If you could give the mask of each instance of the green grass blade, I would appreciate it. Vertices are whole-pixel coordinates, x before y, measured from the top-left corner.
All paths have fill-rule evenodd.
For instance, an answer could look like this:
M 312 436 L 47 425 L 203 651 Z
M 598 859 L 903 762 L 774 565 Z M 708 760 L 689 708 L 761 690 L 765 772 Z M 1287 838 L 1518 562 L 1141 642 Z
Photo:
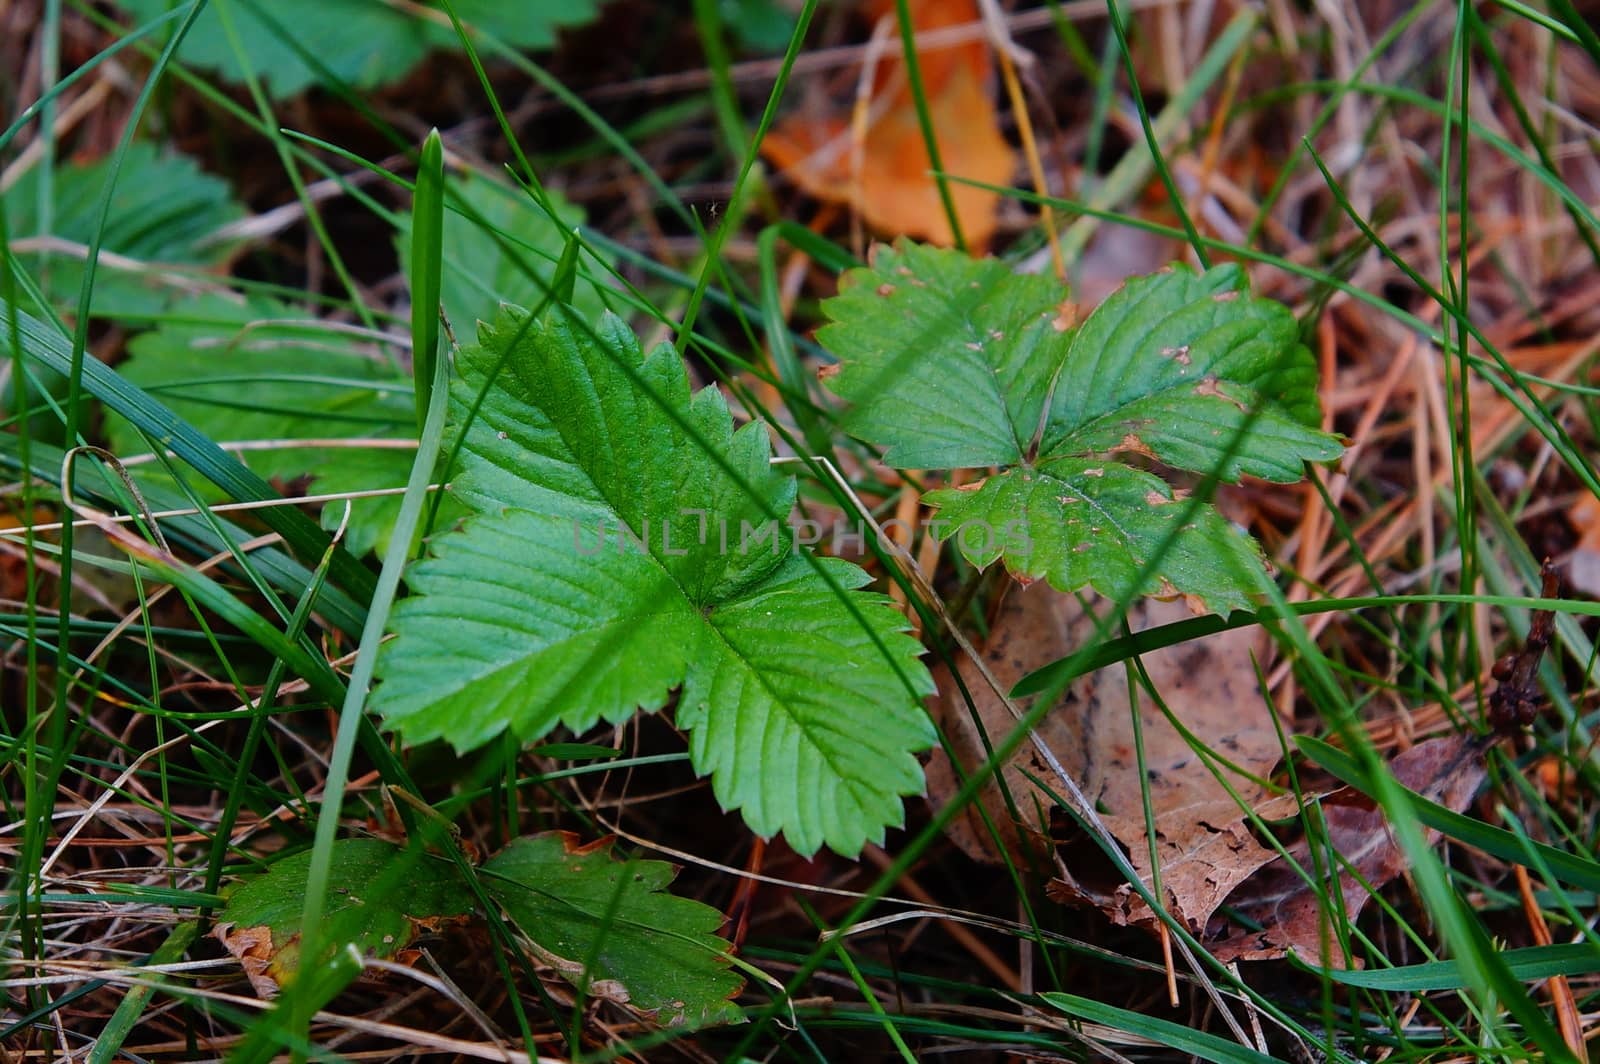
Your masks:
M 1457 960 L 1443 960 L 1385 969 L 1357 970 L 1327 969 L 1306 965 L 1311 972 L 1343 985 L 1387 992 L 1423 993 L 1461 989 L 1467 986 L 1466 974 Z M 1531 947 L 1507 951 L 1501 954 L 1501 959 L 1513 977 L 1525 983 L 1559 975 L 1578 976 L 1600 972 L 1600 947 L 1585 942 Z
M 1560 19 L 1560 23 L 1569 39 L 1575 38 L 1596 65 L 1600 65 L 1600 34 L 1597 34 L 1592 21 L 1592 15 L 1587 16 L 1579 11 L 1571 0 L 1551 0 L 1551 6 Z
M 1277 1059 L 1250 1048 L 1179 1024 L 1067 993 L 1044 993 L 1039 996 L 1049 1004 L 1072 1016 L 1098 1023 L 1145 1038 L 1212 1064 L 1278 1064 Z
M 146 983 L 129 987 L 123 999 L 96 1039 L 86 1059 L 87 1064 L 112 1064 L 123 1044 L 147 1006 L 156 986 Z M 148 963 L 153 966 L 170 964 L 180 960 L 198 934 L 199 924 L 195 921 L 188 921 L 178 926 L 150 957 Z
M 908 0 L 896 0 L 896 16 L 901 39 L 907 81 L 930 166 L 933 171 L 942 206 L 948 222 L 955 247 L 965 252 L 967 247 L 941 158 L 936 130 L 933 124 L 921 71 L 914 27 Z
M 442 284 L 444 182 L 442 140 L 436 127 L 428 135 L 422 148 L 413 198 L 411 265 L 411 324 L 414 389 L 419 433 L 423 430 L 429 408 L 440 333 L 439 312 Z
M 172 584 L 195 601 L 237 628 L 265 651 L 284 660 L 295 673 L 307 682 L 318 697 L 337 703 L 344 697 L 345 686 L 331 666 L 320 657 L 307 652 L 305 648 L 224 587 L 200 571 L 173 558 L 161 555 L 152 550 L 138 555 L 138 563 L 162 580 Z
M 282 499 L 271 485 L 149 395 L 97 360 L 85 360 L 81 367 L 85 392 L 127 419 L 236 501 L 251 502 Z M 71 346 L 65 336 L 22 311 L 11 308 L 16 325 L 13 337 L 11 323 L 0 316 L 0 346 L 19 342 L 24 354 L 40 365 L 65 376 L 72 371 Z M 291 505 L 260 509 L 260 519 L 283 539 L 295 556 L 314 562 L 327 549 L 331 538 L 315 521 Z M 375 582 L 369 570 L 346 551 L 338 550 L 331 568 L 332 578 L 358 601 L 369 599 Z
M 436 362 L 431 402 L 403 502 L 370 605 L 367 620 L 343 702 L 317 824 L 312 860 L 307 875 L 303 920 L 302 957 L 314 958 L 320 955 L 317 941 L 330 880 L 333 844 L 336 839 L 351 760 L 377 660 L 377 654 L 428 497 L 428 487 L 442 443 L 447 407 L 449 361 L 441 358 Z M 290 1016 L 290 1033 L 302 1033 L 312 1014 L 324 1002 L 292 992 L 294 1002 L 286 1001 L 279 1007 Z

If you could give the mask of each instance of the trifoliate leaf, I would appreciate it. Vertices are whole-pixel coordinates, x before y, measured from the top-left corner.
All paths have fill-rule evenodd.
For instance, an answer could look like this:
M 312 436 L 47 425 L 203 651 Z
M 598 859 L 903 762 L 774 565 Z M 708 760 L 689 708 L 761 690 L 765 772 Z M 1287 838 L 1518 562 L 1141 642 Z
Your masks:
M 569 231 L 583 223 L 583 211 L 552 191 L 549 195 L 560 221 L 553 220 L 522 191 L 507 188 L 479 176 L 453 181 L 444 220 L 441 300 L 454 329 L 463 337 L 471 337 L 477 321 L 493 321 L 501 302 L 537 307 L 548 295 Z M 599 271 L 592 263 L 583 262 L 570 302 L 583 320 L 595 318 L 607 306 L 602 287 L 584 276 Z M 406 225 L 396 239 L 404 270 L 410 271 L 410 234 Z
M 943 511 L 930 526 L 941 539 L 954 535 L 965 558 L 981 567 L 1000 559 L 1020 578 L 1044 578 L 1064 592 L 1091 585 L 1114 599 L 1152 593 L 1183 593 L 1214 610 L 1246 605 L 1267 585 L 1257 548 L 1209 507 L 1174 498 L 1171 487 L 1151 473 L 1123 464 L 1131 455 L 1234 482 L 1245 474 L 1286 482 L 1300 479 L 1305 461 L 1331 461 L 1343 452 L 1338 440 L 1320 431 L 1315 364 L 1287 307 L 1245 294 L 1243 274 L 1231 265 L 1198 274 L 1183 266 L 1130 282 L 1073 329 L 1063 289 L 1048 278 L 1014 275 L 1000 263 L 905 243 L 875 252 L 871 267 L 849 273 L 824 309 L 835 320 L 817 334 L 842 363 L 829 386 L 853 404 L 843 423 L 854 436 L 887 449 L 886 461 L 916 468 L 1003 466 L 997 475 L 966 488 L 931 492 L 925 501 Z M 1133 578 L 1151 562 L 1155 566 L 1140 587 Z
M 395 639 L 384 646 L 374 707 L 412 742 L 440 737 L 465 750 L 506 731 L 532 741 L 562 723 L 575 731 L 661 706 L 681 686 L 677 722 L 689 731 L 695 768 L 712 776 L 716 797 L 764 836 L 782 832 L 797 851 L 809 854 L 824 844 L 849 855 L 902 819 L 901 796 L 921 790 L 922 775 L 913 753 L 931 744 L 934 732 L 919 702 L 933 687 L 903 620 L 883 596 L 854 591 L 867 578 L 855 566 L 798 554 L 785 524 L 795 493 L 793 479 L 773 472 L 765 427 L 752 423 L 735 432 L 724 399 L 714 387 L 691 394 L 683 361 L 666 345 L 646 357 L 626 324 L 608 315 L 593 326 L 559 311 L 537 320 L 507 307 L 475 348 L 463 351 L 451 403 L 458 435 L 470 413 L 453 482 L 480 517 L 437 541 L 434 556 L 413 566 L 407 577 L 413 594 L 394 610 Z
M 333 845 L 330 888 L 319 938 L 328 956 L 352 943 L 364 957 L 392 958 L 413 942 L 421 930 L 459 921 L 473 912 L 473 896 L 445 862 L 416 849 L 405 850 L 379 839 L 339 839 Z M 269 870 L 233 889 L 219 913 L 214 935 L 239 959 L 258 994 L 270 996 L 288 982 L 299 968 L 305 892 L 311 856 L 309 850 L 276 861 Z
M 203 239 L 244 214 L 225 181 L 202 171 L 191 158 L 158 150 L 155 145 L 138 140 L 129 145 L 121 165 L 101 241 L 102 262 L 96 272 L 91 312 L 98 317 L 136 318 L 155 314 L 170 301 L 175 290 L 173 283 L 149 275 L 163 266 L 204 266 L 216 263 L 227 253 L 225 244 L 202 245 Z M 10 235 L 24 249 L 46 237 L 87 248 L 98 226 L 103 191 L 114 164 L 109 156 L 88 164 L 65 164 L 55 169 L 52 193 L 53 210 L 48 233 L 40 232 L 39 166 L 29 167 L 4 195 Z M 83 253 L 57 247 L 47 257 L 43 250 L 20 250 L 19 259 L 40 282 L 48 300 L 60 310 L 75 310 L 86 262 Z
M 1050 385 L 1067 351 L 1070 334 L 1059 307 L 1067 295 L 1057 282 L 1039 275 L 1014 275 L 1004 263 L 903 242 L 894 248 L 875 247 L 870 268 L 849 271 L 840 280 L 840 295 L 823 303 L 832 323 L 819 330 L 816 338 L 842 360 L 828 387 L 853 404 L 842 424 L 852 434 L 888 449 L 884 460 L 902 468 L 951 468 L 1020 463 L 1037 431 Z
M 455 47 L 459 41 L 440 3 L 402 5 L 383 0 L 235 0 L 227 5 L 234 34 L 246 50 L 248 65 L 275 98 L 292 96 L 326 79 L 301 53 L 308 53 L 331 75 L 357 89 L 376 87 L 401 78 L 434 47 Z M 556 29 L 584 24 L 597 15 L 598 0 L 524 0 L 515 4 L 497 0 L 453 0 L 452 7 L 466 25 L 483 29 L 512 47 L 547 48 L 553 43 Z M 180 46 L 178 58 L 187 64 L 216 71 L 230 81 L 243 83 L 245 67 L 228 34 L 218 5 L 207 5 Z M 166 13 L 173 0 L 115 0 L 141 23 Z
M 269 299 L 231 300 L 207 294 L 172 310 L 159 329 L 135 336 L 119 372 L 160 399 L 212 439 L 224 444 L 245 441 L 258 445 L 239 454 L 243 462 L 265 477 L 311 477 L 311 491 L 324 494 L 404 487 L 415 453 L 411 382 L 376 351 L 342 331 Z M 356 500 L 347 530 L 346 546 L 357 554 L 385 545 L 399 506 L 399 496 Z M 107 433 L 114 450 L 124 457 L 148 450 L 148 445 L 126 420 L 108 418 Z M 296 443 L 359 438 L 373 441 L 362 448 Z M 326 505 L 323 515 L 330 526 L 343 517 L 343 505 Z M 140 477 L 159 476 L 158 466 L 140 467 Z M 452 520 L 460 510 L 449 510 L 443 520 Z
M 482 884 L 546 961 L 589 996 L 616 1001 L 653 1016 L 663 1026 L 692 1026 L 743 1019 L 730 1000 L 742 988 L 743 980 L 730 970 L 729 944 L 714 934 L 725 920 L 717 909 L 667 892 L 677 869 L 662 861 L 617 859 L 610 838 L 579 847 L 575 835 L 553 833 L 514 841 L 482 868 Z

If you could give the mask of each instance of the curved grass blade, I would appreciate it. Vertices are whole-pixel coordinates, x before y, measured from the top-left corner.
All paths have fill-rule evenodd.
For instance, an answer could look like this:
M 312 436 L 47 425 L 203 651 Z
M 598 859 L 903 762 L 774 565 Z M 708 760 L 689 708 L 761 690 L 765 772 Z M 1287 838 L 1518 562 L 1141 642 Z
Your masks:
M 1470 985 L 1459 961 L 1451 959 L 1385 969 L 1354 970 L 1330 969 L 1304 965 L 1309 971 L 1342 985 L 1387 992 L 1422 993 L 1462 989 Z M 1600 972 L 1600 948 L 1590 942 L 1531 947 L 1506 951 L 1500 956 L 1510 974 L 1520 981 L 1531 982 L 1559 975 L 1576 976 Z M 1291 959 L 1303 963 L 1291 954 Z
M 1139 1036 L 1213 1064 L 1277 1064 L 1277 1059 L 1245 1046 L 1175 1023 L 1066 993 L 1044 993 L 1039 996 L 1049 1004 L 1072 1016 L 1098 1023 Z

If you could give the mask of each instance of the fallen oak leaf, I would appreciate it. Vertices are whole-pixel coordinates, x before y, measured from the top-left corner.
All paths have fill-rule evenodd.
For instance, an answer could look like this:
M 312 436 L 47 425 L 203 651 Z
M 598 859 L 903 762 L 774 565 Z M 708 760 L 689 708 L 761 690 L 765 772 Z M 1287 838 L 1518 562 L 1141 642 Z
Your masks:
M 1286 850 L 1306 875 L 1280 857 L 1234 890 L 1222 908 L 1234 917 L 1216 913 L 1206 928 L 1205 945 L 1219 961 L 1280 959 L 1292 949 L 1326 968 L 1345 967 L 1344 958 L 1328 947 L 1331 934 L 1328 914 L 1317 891 L 1307 877 L 1317 867 L 1311 858 L 1311 842 L 1302 838 Z M 1349 921 L 1357 918 L 1372 894 L 1404 872 L 1407 864 L 1382 810 L 1370 797 L 1346 786 L 1319 799 L 1327 844 L 1340 858 L 1336 891 Z M 1473 736 L 1451 735 L 1418 744 L 1394 758 L 1388 768 L 1401 785 L 1458 813 L 1469 803 L 1484 778 L 1483 743 Z M 1438 831 L 1426 830 L 1430 845 L 1439 838 Z M 1324 852 L 1322 869 L 1335 857 Z M 1323 891 L 1335 891 L 1330 882 Z
M 1279 816 L 1291 811 L 1258 782 L 1282 757 L 1271 708 L 1257 693 L 1255 668 L 1269 647 L 1260 630 L 1236 629 L 1142 655 L 1143 667 L 1175 718 L 1200 742 L 1249 775 L 1211 767 L 1147 694 L 1138 699 L 1162 884 L 1168 909 L 1198 933 L 1231 890 L 1275 856 L 1244 827 L 1245 813 L 1218 776 L 1221 772 L 1246 806 Z M 1079 678 L 1037 730 L 1130 855 L 1130 861 L 1148 885 L 1152 879 L 1126 667 L 1120 664 Z M 1076 599 L 1041 583 L 1012 592 L 1001 606 L 982 656 L 1002 688 L 1046 662 L 1067 655 L 1095 636 L 1096 621 Z M 1023 822 L 1014 821 L 997 786 L 987 788 L 981 799 L 1008 849 L 1020 856 L 1026 836 L 1048 832 L 1051 799 L 1032 779 L 1060 793 L 1060 785 L 1033 749 L 1025 746 L 1004 768 L 1004 780 Z M 1115 924 L 1156 927 L 1156 917 L 1129 884 L 1099 886 L 1085 880 L 1056 880 L 1051 892 L 1059 901 L 1098 905 Z M 940 721 L 966 772 L 977 768 L 987 748 L 947 672 L 941 679 Z M 961 661 L 957 667 L 989 739 L 996 740 L 1014 724 L 1002 701 L 983 683 L 973 663 Z M 978 859 L 996 860 L 1000 855 L 974 809 L 951 821 L 951 840 Z M 1184 618 L 1189 612 L 1183 601 L 1144 600 L 1128 609 L 1129 625 L 1139 631 Z M 941 752 L 929 766 L 930 794 L 936 803 L 955 793 L 956 774 Z

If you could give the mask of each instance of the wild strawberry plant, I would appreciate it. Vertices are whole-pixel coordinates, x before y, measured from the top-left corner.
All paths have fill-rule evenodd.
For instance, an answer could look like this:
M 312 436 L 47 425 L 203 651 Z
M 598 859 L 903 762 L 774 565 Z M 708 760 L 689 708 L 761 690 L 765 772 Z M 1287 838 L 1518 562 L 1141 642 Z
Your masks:
M 1047 277 L 1015 275 L 1001 263 L 909 244 L 879 249 L 871 267 L 846 273 L 819 338 L 841 361 L 831 390 L 853 403 L 843 422 L 850 434 L 885 449 L 884 461 L 909 468 L 998 468 L 999 472 L 967 487 L 931 492 L 925 501 L 939 511 L 934 534 L 953 536 L 964 557 L 981 568 L 999 559 L 1020 579 L 1044 578 L 1063 592 L 1090 586 L 1119 602 L 1154 592 L 1184 594 L 1217 611 L 1247 607 L 1268 579 L 1259 548 L 1208 505 L 1182 504 L 1172 485 L 1143 466 L 1149 462 L 1236 482 L 1243 474 L 1286 483 L 1301 479 L 1304 461 L 1329 461 L 1343 453 L 1340 441 L 1319 430 L 1316 366 L 1288 307 L 1246 294 L 1243 271 L 1228 265 L 1197 274 L 1184 266 L 1130 281 L 1079 324 L 1061 286 Z
M 718 388 L 691 389 L 684 361 L 666 344 L 647 354 L 621 318 L 557 304 L 541 315 L 507 305 L 458 356 L 450 397 L 451 493 L 469 514 L 407 569 L 408 594 L 393 611 L 371 707 L 409 743 L 443 740 L 466 752 L 508 733 L 525 744 L 563 727 L 575 733 L 669 707 L 718 800 L 762 836 L 781 834 L 802 855 L 826 846 L 849 857 L 902 821 L 904 798 L 924 788 L 918 757 L 937 737 L 921 703 L 934 687 L 904 620 L 857 565 L 811 551 L 783 533 L 796 499 L 795 479 L 774 468 L 768 426 L 755 420 L 738 428 Z M 1180 593 L 1214 611 L 1251 605 L 1269 580 L 1260 549 L 1212 508 L 1156 474 L 1155 467 L 1231 481 L 1249 475 L 1286 482 L 1341 453 L 1341 442 L 1320 430 L 1314 365 L 1287 307 L 1248 295 L 1239 269 L 1171 270 L 1131 281 L 1081 321 L 1058 283 L 953 252 L 903 244 L 846 275 L 819 338 L 840 360 L 828 386 L 846 401 L 841 427 L 903 468 L 991 470 L 972 486 L 930 492 L 934 531 L 980 568 L 1001 560 L 1015 576 L 1118 597 Z M 723 1018 L 740 981 L 728 972 L 715 912 L 665 894 L 667 866 L 648 866 L 649 884 L 627 886 L 605 853 L 544 837 L 517 841 L 482 868 L 484 893 L 558 970 L 582 986 L 622 987 L 633 1001 L 681 1023 Z M 273 897 L 298 897 L 305 871 L 285 862 L 229 899 L 226 934 L 255 922 L 278 951 L 295 932 L 291 903 L 274 923 Z M 364 875 L 402 883 L 417 871 L 389 844 L 346 839 L 334 855 Z M 440 897 L 413 892 L 408 924 L 481 912 L 481 903 L 453 886 Z M 392 953 L 405 943 L 389 916 L 352 916 L 359 926 L 341 937 Z M 595 922 L 600 911 L 623 921 L 616 943 Z M 686 980 L 655 986 L 661 968 L 680 970 Z
M 667 1027 L 738 1019 L 730 1000 L 744 983 L 730 968 L 729 944 L 714 933 L 724 920 L 718 909 L 667 892 L 677 870 L 663 861 L 618 859 L 608 839 L 582 846 L 570 833 L 552 832 L 515 840 L 477 869 L 484 896 L 476 897 L 450 861 L 417 845 L 402 846 L 377 838 L 338 839 L 333 855 L 337 886 L 326 914 L 331 930 L 321 937 L 326 965 L 340 943 L 353 944 L 362 956 L 401 957 L 423 931 L 484 919 L 484 901 L 501 910 L 543 963 L 590 996 L 622 1001 Z M 230 892 L 212 934 L 239 959 L 257 992 L 271 998 L 301 974 L 302 916 L 310 853 L 303 851 L 283 859 Z
M 920 703 L 932 684 L 901 618 L 854 565 L 747 533 L 784 520 L 795 502 L 794 480 L 773 470 L 767 427 L 754 421 L 737 430 L 719 390 L 690 391 L 682 359 L 667 346 L 646 355 L 621 320 L 506 309 L 461 356 L 452 398 L 460 456 L 453 490 L 476 514 L 413 566 L 379 670 L 375 709 L 410 741 L 441 739 L 468 750 L 508 731 L 525 741 L 673 706 L 697 771 L 710 776 L 717 799 L 765 837 L 780 832 L 805 855 L 824 845 L 849 856 L 902 820 L 902 799 L 923 786 L 916 755 L 935 738 Z M 1233 481 L 1243 474 L 1297 480 L 1304 461 L 1337 457 L 1341 444 L 1316 428 L 1315 368 L 1286 307 L 1244 294 L 1242 273 L 1231 266 L 1196 275 L 1183 267 L 1132 282 L 1077 326 L 1055 281 L 1014 275 L 1001 263 L 906 244 L 847 276 L 820 337 L 843 361 L 830 387 L 852 403 L 843 425 L 900 466 L 1003 468 L 973 488 L 930 495 L 969 560 L 982 567 L 1001 557 L 1016 575 L 1127 597 L 1163 591 L 1190 595 L 1214 609 L 1248 605 L 1268 577 L 1258 549 L 1208 505 L 1185 504 L 1162 477 L 1124 461 L 1130 454 Z M 976 525 L 992 542 L 975 546 L 965 533 Z

